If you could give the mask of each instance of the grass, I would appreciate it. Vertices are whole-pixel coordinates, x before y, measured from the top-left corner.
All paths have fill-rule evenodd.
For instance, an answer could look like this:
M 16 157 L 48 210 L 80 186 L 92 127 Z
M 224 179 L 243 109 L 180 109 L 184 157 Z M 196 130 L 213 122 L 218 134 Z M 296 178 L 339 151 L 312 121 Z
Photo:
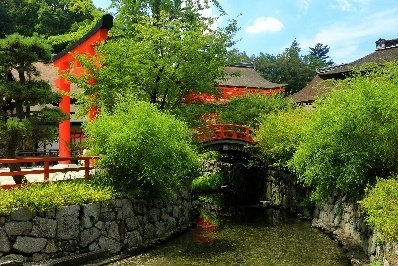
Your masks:
M 7 214 L 14 208 L 27 208 L 33 212 L 45 212 L 50 210 L 59 208 L 66 205 L 85 204 L 95 202 L 100 202 L 115 198 L 115 193 L 111 187 L 104 187 L 96 185 L 89 180 L 79 179 L 60 182 L 34 183 L 18 189 L 4 190 L 0 190 L 0 214 Z

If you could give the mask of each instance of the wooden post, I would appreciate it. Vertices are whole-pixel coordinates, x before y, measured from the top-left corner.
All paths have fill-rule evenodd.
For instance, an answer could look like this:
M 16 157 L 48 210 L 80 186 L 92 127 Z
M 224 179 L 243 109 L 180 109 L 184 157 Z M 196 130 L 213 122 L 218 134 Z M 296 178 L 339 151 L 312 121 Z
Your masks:
M 44 161 L 44 181 L 48 181 L 49 179 L 49 161 L 50 160 L 46 159 Z
M 84 160 L 84 165 L 85 169 L 84 167 L 85 173 L 85 179 L 89 179 L 90 178 L 89 171 L 90 169 L 89 160 L 90 159 L 86 158 Z

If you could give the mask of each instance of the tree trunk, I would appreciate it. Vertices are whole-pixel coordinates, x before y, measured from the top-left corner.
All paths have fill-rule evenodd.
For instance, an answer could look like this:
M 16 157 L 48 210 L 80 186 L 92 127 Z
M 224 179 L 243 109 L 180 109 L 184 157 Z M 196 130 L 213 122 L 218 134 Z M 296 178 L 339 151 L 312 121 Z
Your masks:
M 10 145 L 4 150 L 4 154 L 5 158 L 8 158 L 13 159 L 17 157 L 17 144 L 18 138 L 16 138 L 13 142 L 9 143 L 14 145 Z M 18 184 L 26 183 L 26 179 L 24 175 L 14 175 L 12 176 L 15 183 Z M 9 166 L 10 172 L 17 171 L 21 171 L 21 167 L 19 163 L 15 164 L 15 163 L 7 165 Z
M 12 176 L 15 183 L 18 184 L 27 183 L 27 181 L 24 175 L 14 175 Z M 20 164 L 9 164 L 9 166 L 10 172 L 17 171 L 21 171 L 21 167 Z

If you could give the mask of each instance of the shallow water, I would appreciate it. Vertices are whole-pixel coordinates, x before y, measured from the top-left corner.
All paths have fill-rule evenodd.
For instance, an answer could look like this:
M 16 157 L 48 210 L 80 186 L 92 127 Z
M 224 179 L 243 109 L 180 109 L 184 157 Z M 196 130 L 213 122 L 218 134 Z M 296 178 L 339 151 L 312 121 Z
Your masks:
M 236 206 L 227 206 L 223 205 L 224 198 L 216 198 L 219 196 L 201 196 L 201 215 L 197 222 L 198 226 L 189 232 L 157 247 L 145 253 L 111 264 L 116 265 L 164 266 L 189 265 L 263 265 L 272 266 L 315 265 L 329 266 L 350 265 L 337 243 L 318 230 L 310 227 L 309 221 L 303 221 L 289 216 L 277 210 L 264 208 L 259 206 L 240 207 Z

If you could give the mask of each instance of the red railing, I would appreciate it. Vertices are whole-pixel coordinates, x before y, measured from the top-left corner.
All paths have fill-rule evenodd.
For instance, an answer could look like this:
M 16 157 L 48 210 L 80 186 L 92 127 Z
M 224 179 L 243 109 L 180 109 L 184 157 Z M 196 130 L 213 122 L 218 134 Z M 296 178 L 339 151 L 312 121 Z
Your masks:
M 43 174 L 43 180 L 48 182 L 51 173 L 55 173 L 59 172 L 66 173 L 68 172 L 84 170 L 84 178 L 89 179 L 90 175 L 91 165 L 93 160 L 99 158 L 98 156 L 81 156 L 77 157 L 27 157 L 12 159 L 0 159 L 0 164 L 7 165 L 11 164 L 34 163 L 44 164 L 44 167 L 39 169 L 26 169 L 19 171 L 5 172 L 7 171 L 0 172 L 0 178 L 4 176 L 26 175 L 31 174 Z M 70 167 L 62 168 L 50 168 L 50 162 L 57 162 L 60 161 L 79 161 L 84 162 L 83 166 Z M 1 186 L 2 189 L 8 189 L 16 187 L 21 187 L 21 184 L 6 184 Z
M 206 126 L 198 128 L 198 137 L 201 142 L 204 142 L 216 140 L 227 139 L 238 140 L 248 142 L 252 144 L 253 140 L 250 134 L 251 132 L 250 128 L 246 126 L 237 125 L 233 124 L 211 124 Z

